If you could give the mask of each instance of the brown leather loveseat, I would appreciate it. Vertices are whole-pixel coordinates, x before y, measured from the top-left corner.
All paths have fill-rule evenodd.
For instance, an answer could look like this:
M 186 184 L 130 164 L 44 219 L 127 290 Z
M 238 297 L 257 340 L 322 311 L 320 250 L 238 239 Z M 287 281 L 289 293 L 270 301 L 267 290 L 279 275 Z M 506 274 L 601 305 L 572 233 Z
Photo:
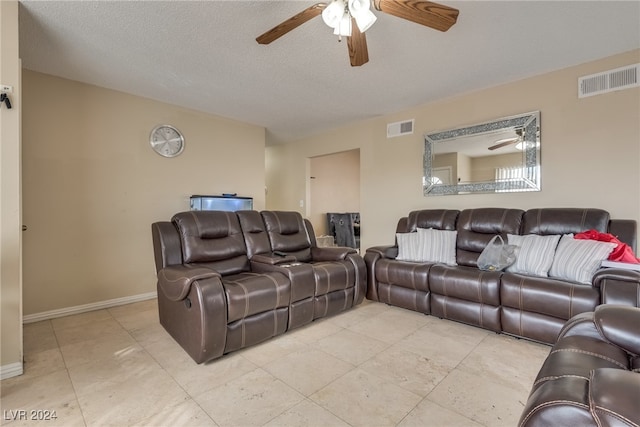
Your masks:
M 565 322 L 577 314 L 593 311 L 602 302 L 613 302 L 640 306 L 640 272 L 617 269 L 603 269 L 597 272 L 589 284 L 551 277 L 544 277 L 506 271 L 484 271 L 477 268 L 478 256 L 493 237 L 500 234 L 507 242 L 507 234 L 549 236 L 577 233 L 592 229 L 612 233 L 636 250 L 636 222 L 631 220 L 612 220 L 606 211 L 599 209 L 551 208 L 523 210 L 500 208 L 479 208 L 459 211 L 438 209 L 414 211 L 399 220 L 396 230 L 397 237 L 426 229 L 456 232 L 453 262 L 412 262 L 398 259 L 399 245 L 371 247 L 364 253 L 368 279 L 367 294 L 368 299 L 425 313 L 553 345 Z
M 152 233 L 157 274 L 158 302 L 160 323 L 197 363 L 209 361 L 232 351 L 256 344 L 317 319 L 346 310 L 362 302 L 366 285 L 366 270 L 363 259 L 352 248 L 317 248 L 312 225 L 297 212 L 253 211 L 226 212 L 220 211 L 192 211 L 175 214 L 171 220 L 152 223 Z

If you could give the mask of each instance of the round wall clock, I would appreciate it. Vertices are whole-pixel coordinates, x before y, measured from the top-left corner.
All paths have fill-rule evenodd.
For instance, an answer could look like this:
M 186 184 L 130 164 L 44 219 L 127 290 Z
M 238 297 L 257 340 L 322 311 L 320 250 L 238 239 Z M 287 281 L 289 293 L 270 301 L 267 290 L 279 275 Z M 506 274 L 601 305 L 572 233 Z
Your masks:
M 150 144 L 154 151 L 164 157 L 174 157 L 180 154 L 184 148 L 184 138 L 180 131 L 174 127 L 169 125 L 159 125 L 152 129 L 150 136 Z

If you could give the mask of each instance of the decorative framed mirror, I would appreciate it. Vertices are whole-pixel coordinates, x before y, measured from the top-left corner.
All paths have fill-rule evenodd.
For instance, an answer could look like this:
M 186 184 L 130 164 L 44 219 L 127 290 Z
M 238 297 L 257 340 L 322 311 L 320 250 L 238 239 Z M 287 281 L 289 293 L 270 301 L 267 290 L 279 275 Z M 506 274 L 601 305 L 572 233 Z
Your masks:
M 423 190 L 424 196 L 535 191 L 540 191 L 540 111 L 527 113 L 499 119 L 484 123 L 432 133 L 425 135 Z

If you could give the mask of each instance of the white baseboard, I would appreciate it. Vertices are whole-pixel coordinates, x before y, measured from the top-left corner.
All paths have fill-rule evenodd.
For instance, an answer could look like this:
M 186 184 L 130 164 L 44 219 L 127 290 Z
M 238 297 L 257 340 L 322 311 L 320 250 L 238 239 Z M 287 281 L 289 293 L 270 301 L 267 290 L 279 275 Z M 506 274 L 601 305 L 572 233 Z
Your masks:
M 15 362 L 7 365 L 0 366 L 0 380 L 3 380 L 21 375 L 23 374 L 23 364 L 19 362 Z
M 157 291 L 148 293 L 114 299 L 93 303 L 70 307 L 33 314 L 23 316 L 23 324 L 36 322 L 66 316 L 112 307 L 123 305 L 146 300 L 152 299 L 157 297 Z

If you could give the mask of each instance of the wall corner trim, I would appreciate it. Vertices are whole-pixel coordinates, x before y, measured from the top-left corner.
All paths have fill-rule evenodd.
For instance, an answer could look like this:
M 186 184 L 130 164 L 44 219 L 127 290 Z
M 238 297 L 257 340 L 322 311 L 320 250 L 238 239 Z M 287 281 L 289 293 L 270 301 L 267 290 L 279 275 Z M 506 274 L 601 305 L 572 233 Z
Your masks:
M 43 312 L 31 314 L 23 316 L 23 324 L 32 323 L 45 320 L 93 311 L 142 301 L 152 299 L 157 297 L 157 292 L 151 292 L 149 293 L 141 294 L 93 303 L 75 306 Z

